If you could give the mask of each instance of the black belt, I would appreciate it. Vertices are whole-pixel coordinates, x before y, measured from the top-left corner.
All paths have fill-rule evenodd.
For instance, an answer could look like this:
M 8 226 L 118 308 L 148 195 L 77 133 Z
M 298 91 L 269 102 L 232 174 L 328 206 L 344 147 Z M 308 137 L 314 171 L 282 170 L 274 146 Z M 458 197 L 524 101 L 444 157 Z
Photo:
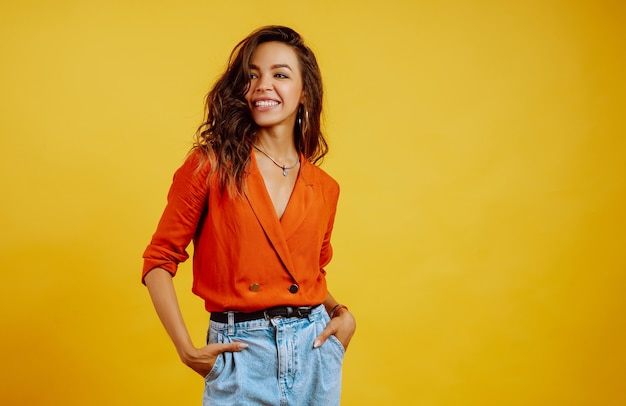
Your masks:
M 279 306 L 260 311 L 247 313 L 239 312 L 234 312 L 234 321 L 235 323 L 261 319 L 268 319 L 278 317 L 283 317 L 287 318 L 291 317 L 302 318 L 308 317 L 316 306 L 303 306 L 299 307 L 283 306 Z M 211 313 L 210 320 L 221 323 L 228 323 L 228 312 L 223 313 L 217 312 L 215 313 Z

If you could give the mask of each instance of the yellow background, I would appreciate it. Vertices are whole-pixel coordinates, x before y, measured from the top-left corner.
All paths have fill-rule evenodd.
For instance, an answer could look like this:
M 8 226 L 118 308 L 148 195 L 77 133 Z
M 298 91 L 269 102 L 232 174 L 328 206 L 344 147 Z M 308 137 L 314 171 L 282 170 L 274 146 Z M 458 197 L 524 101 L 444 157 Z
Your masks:
M 319 57 L 326 88 L 326 128 L 332 150 L 322 166 L 343 185 L 334 238 L 335 257 L 328 270 L 332 291 L 358 318 L 358 332 L 345 359 L 343 405 L 626 405 L 626 113 L 626 9 L 624 1 L 351 1 L 271 2 L 249 1 L 80 1 L 6 0 L 0 3 L 0 251 L 2 279 L 0 286 L 1 337 L 0 402 L 5 405 L 199 405 L 203 381 L 180 363 L 139 281 L 142 253 L 161 213 L 173 171 L 181 164 L 202 114 L 203 95 L 220 72 L 233 45 L 257 26 L 274 23 L 291 25 L 307 39 Z M 203 340 L 207 322 L 201 301 L 190 294 L 190 267 L 187 263 L 175 281 L 190 330 L 199 345 Z

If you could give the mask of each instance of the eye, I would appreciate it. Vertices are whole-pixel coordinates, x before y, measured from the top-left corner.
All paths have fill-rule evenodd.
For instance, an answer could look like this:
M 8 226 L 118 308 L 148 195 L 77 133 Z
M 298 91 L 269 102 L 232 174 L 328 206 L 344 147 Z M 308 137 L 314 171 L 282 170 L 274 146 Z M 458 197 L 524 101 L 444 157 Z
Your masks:
M 258 78 L 258 75 L 255 73 L 251 72 L 249 76 L 250 79 L 254 79 Z
M 282 79 L 286 79 L 289 77 L 286 74 L 282 73 L 277 73 L 274 76 L 277 78 Z

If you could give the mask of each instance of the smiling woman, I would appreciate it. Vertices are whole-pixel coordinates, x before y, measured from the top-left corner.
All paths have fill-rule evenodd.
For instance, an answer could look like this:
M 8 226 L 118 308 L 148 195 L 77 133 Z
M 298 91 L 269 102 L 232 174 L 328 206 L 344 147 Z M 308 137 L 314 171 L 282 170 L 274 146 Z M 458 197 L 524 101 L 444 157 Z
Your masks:
M 254 121 L 260 126 L 264 137 L 274 138 L 283 134 L 292 139 L 288 133 L 293 130 L 297 112 L 300 105 L 304 100 L 300 69 L 296 54 L 290 46 L 279 42 L 268 42 L 259 45 L 253 55 L 250 67 L 250 86 L 246 95 L 252 115 Z M 267 133 L 269 128 L 274 134 Z
M 214 405 L 251 404 L 339 404 L 343 356 L 356 327 L 352 314 L 332 297 L 327 289 L 325 267 L 332 258 L 331 238 L 339 192 L 339 185 L 315 164 L 328 150 L 319 125 L 322 106 L 321 78 L 315 57 L 296 32 L 286 27 L 270 26 L 254 32 L 234 49 L 226 71 L 207 96 L 206 118 L 198 131 L 195 145 L 184 164 L 176 172 L 166 207 L 152 240 L 144 254 L 143 280 L 147 286 L 156 310 L 182 361 L 205 379 L 204 403 Z M 207 345 L 198 347 L 193 344 L 183 320 L 172 282 L 180 263 L 188 258 L 186 247 L 194 240 L 194 293 L 204 299 L 206 308 L 211 314 Z

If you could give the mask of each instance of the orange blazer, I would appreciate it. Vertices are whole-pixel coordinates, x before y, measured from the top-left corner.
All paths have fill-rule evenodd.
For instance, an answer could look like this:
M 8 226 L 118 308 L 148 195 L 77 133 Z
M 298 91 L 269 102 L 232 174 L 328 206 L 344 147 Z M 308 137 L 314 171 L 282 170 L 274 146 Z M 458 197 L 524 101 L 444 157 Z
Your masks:
M 179 264 L 190 256 L 185 252 L 192 239 L 194 245 L 193 268 L 193 292 L 204 299 L 206 311 L 237 311 L 250 312 L 281 305 L 301 306 L 321 304 L 328 295 L 324 267 L 331 261 L 332 251 L 330 241 L 339 193 L 339 184 L 325 172 L 301 156 L 301 165 L 294 189 L 282 218 L 278 218 L 257 165 L 255 154 L 251 152 L 251 160 L 245 196 L 233 198 L 218 192 L 217 177 L 213 175 L 207 180 L 210 165 L 200 166 L 200 152 L 193 152 L 176 172 L 168 196 L 168 202 L 152 239 L 145 251 L 142 278 L 154 268 L 160 267 L 175 275 Z

